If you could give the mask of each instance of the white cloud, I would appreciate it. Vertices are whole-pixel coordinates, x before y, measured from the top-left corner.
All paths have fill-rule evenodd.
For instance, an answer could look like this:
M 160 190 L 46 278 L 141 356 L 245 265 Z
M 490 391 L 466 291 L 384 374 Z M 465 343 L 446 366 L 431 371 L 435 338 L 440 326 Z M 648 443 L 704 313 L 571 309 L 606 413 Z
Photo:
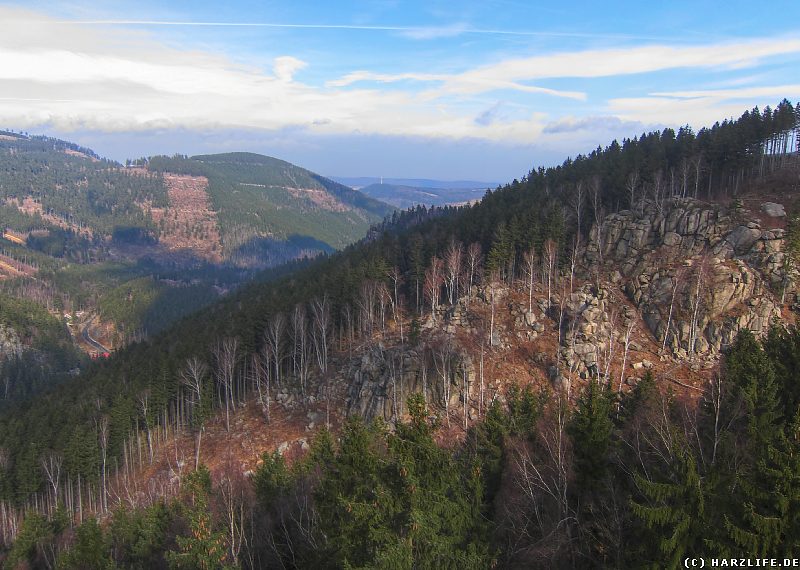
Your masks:
M 307 67 L 307 63 L 301 60 L 291 56 L 283 56 L 275 59 L 273 70 L 276 77 L 281 81 L 288 82 L 292 80 L 295 73 L 303 68 Z
M 462 95 L 473 94 L 502 90 L 509 90 L 548 95 L 578 100 L 587 100 L 586 92 L 560 90 L 523 84 L 498 77 L 485 77 L 478 75 L 467 76 L 467 74 L 456 75 L 421 73 L 384 74 L 365 71 L 355 71 L 335 80 L 325 83 L 329 87 L 345 87 L 359 82 L 396 83 L 405 81 L 416 82 L 436 82 L 442 84 L 440 88 L 429 91 L 425 94 L 426 98 L 436 98 L 445 94 L 458 94 Z
M 707 126 L 710 118 L 714 117 L 718 120 L 739 117 L 753 101 L 766 101 L 773 105 L 784 97 L 800 97 L 800 84 L 787 84 L 775 86 L 749 87 L 730 89 L 662 92 L 655 92 L 642 97 L 615 98 L 608 101 L 608 111 L 622 118 L 650 124 L 674 125 L 677 119 L 682 124 L 689 124 L 696 128 Z
M 299 81 L 296 74 L 310 64 L 288 54 L 274 59 L 271 69 L 242 65 L 216 54 L 167 46 L 145 33 L 126 29 L 64 24 L 31 12 L 0 7 L 0 18 L 6 25 L 0 39 L 0 124 L 22 129 L 50 125 L 59 130 L 86 129 L 110 132 L 165 128 L 205 129 L 242 127 L 273 130 L 296 126 L 312 133 L 335 134 L 361 133 L 530 143 L 552 135 L 544 129 L 558 119 L 529 106 L 517 106 L 512 113 L 499 113 L 490 106 L 495 102 L 475 95 L 498 91 L 512 91 L 586 101 L 588 93 L 533 85 L 531 81 L 562 77 L 601 77 L 684 67 L 743 67 L 775 55 L 800 53 L 800 40 L 789 38 L 687 47 L 653 46 L 559 53 L 509 59 L 451 74 L 411 72 L 392 75 L 358 70 L 320 86 Z M 734 90 L 663 93 L 610 100 L 605 111 L 624 120 L 653 124 L 715 119 L 733 107 L 732 91 L 745 98 L 772 96 L 779 88 L 747 88 L 746 92 Z M 596 116 L 598 101 L 590 114 Z

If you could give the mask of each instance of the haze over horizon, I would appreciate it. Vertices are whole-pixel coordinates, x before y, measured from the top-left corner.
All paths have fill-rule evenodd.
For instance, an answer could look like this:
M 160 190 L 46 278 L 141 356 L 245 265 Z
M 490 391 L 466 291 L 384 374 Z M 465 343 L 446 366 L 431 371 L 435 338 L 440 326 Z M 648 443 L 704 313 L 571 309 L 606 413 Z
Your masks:
M 796 2 L 777 2 L 760 11 L 745 3 L 677 2 L 651 8 L 623 1 L 610 8 L 585 1 L 563 9 L 509 1 L 450 3 L 359 2 L 305 5 L 247 2 L 139 3 L 107 2 L 100 5 L 80 0 L 68 3 L 0 2 L 0 18 L 6 25 L 0 41 L 0 126 L 69 139 L 117 160 L 155 154 L 252 151 L 284 159 L 328 176 L 374 176 L 441 179 L 512 180 L 538 165 L 550 165 L 618 139 L 669 126 L 675 128 L 687 123 L 695 129 L 735 116 L 754 106 L 774 105 L 782 98 L 800 99 L 796 70 L 800 68 L 800 8 Z

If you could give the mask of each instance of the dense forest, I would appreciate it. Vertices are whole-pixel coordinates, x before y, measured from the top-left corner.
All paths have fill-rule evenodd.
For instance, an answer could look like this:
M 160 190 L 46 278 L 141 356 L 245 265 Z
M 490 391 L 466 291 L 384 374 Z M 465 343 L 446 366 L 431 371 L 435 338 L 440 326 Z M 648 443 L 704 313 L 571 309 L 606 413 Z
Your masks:
M 12 202 L 21 204 L 27 197 L 42 214 L 52 216 L 79 231 L 84 229 L 109 236 L 115 228 L 132 226 L 156 229 L 141 207 L 145 201 L 155 206 L 166 206 L 166 190 L 160 175 L 140 175 L 127 172 L 114 162 L 99 159 L 92 152 L 59 140 L 45 137 L 26 137 L 17 134 L 12 140 L 0 139 L 0 197 L 6 205 Z
M 800 547 L 797 429 L 799 397 L 794 363 L 800 356 L 800 332 L 777 327 L 762 344 L 744 332 L 727 351 L 720 374 L 705 390 L 698 405 L 644 379 L 629 393 L 614 392 L 602 380 L 590 380 L 573 406 L 557 391 L 511 390 L 503 402 L 496 400 L 460 443 L 440 448 L 435 439 L 439 403 L 415 397 L 408 402 L 409 421 L 396 416 L 391 426 L 349 419 L 338 438 L 322 430 L 304 458 L 288 466 L 280 455 L 267 455 L 249 483 L 236 473 L 214 483 L 201 467 L 186 479 L 181 496 L 142 508 L 107 510 L 106 478 L 130 468 L 134 446 L 167 429 L 201 433 L 208 417 L 254 398 L 268 409 L 280 385 L 305 398 L 325 383 L 331 358 L 379 341 L 390 322 L 409 324 L 402 342 L 420 343 L 420 324 L 470 291 L 499 281 L 518 286 L 535 276 L 547 287 L 569 278 L 582 243 L 609 212 L 664 205 L 675 198 L 735 200 L 743 188 L 796 165 L 800 109 L 783 100 L 775 109 L 755 110 L 696 133 L 687 127 L 645 134 L 572 159 L 557 167 L 534 169 L 526 176 L 487 194 L 479 204 L 457 208 L 419 208 L 392 216 L 372 229 L 367 239 L 343 251 L 299 266 L 284 277 L 245 288 L 37 398 L 5 411 L 0 419 L 2 509 L 24 508 L 28 514 L 7 554 L 9 562 L 68 567 L 386 567 L 514 567 L 673 566 L 691 554 L 793 556 Z M 106 521 L 99 526 L 92 517 L 76 528 L 72 511 L 85 503 Z

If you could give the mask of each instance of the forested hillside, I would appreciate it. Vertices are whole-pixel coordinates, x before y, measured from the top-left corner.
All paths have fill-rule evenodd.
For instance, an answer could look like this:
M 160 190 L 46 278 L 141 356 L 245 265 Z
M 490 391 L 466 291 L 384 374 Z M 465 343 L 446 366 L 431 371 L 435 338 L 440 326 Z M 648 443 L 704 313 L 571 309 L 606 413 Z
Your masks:
M 186 315 L 205 306 L 266 269 L 343 247 L 364 236 L 370 224 L 380 220 L 392 209 L 357 192 L 283 161 L 244 153 L 200 157 L 196 159 L 154 158 L 150 169 L 122 165 L 99 157 L 92 151 L 59 139 L 2 131 L 0 139 L 0 292 L 24 299 L 62 324 L 76 349 L 101 354 L 156 333 Z M 3 391 L 3 401 L 34 392 L 76 370 L 76 362 L 63 359 L 59 352 L 49 355 L 46 347 L 53 346 L 34 326 L 29 343 L 45 346 L 37 353 L 55 367 L 25 366 L 26 374 L 20 376 L 20 367 L 5 366 L 0 372 L 1 381 L 21 388 Z M 9 335 L 23 335 L 24 320 L 9 325 Z M 0 360 L 16 358 L 14 350 L 1 350 Z M 187 176 L 197 170 L 202 176 Z
M 783 100 L 775 109 L 755 110 L 696 133 L 688 128 L 643 134 L 549 168 L 538 168 L 467 207 L 406 211 L 373 228 L 368 239 L 266 283 L 253 284 L 48 392 L 3 412 L 0 527 L 9 563 L 67 567 L 455 567 L 678 567 L 687 555 L 794 557 L 800 549 L 800 451 L 797 439 L 799 334 L 792 324 L 798 300 L 797 233 L 800 109 Z M 272 440 L 260 458 L 247 454 L 252 424 Z M 211 166 L 194 159 L 171 159 L 215 185 Z
M 434 188 L 386 183 L 381 182 L 359 188 L 360 191 L 369 196 L 402 209 L 412 208 L 418 205 L 433 206 L 442 206 L 450 204 L 463 204 L 480 200 L 486 192 L 486 187 L 466 188 Z
M 152 230 L 152 220 L 148 219 L 140 206 L 145 202 L 160 205 L 166 205 L 166 191 L 159 175 L 137 176 L 119 168 L 117 164 L 97 157 L 93 152 L 70 143 L 45 137 L 30 137 L 5 133 L 0 140 L 0 195 L 6 207 L 11 206 L 22 210 L 41 224 L 64 227 L 89 237 L 111 235 L 116 228 L 135 227 Z
M 209 182 L 208 189 L 214 208 L 217 212 L 226 255 L 232 257 L 259 256 L 259 249 L 268 250 L 285 242 L 290 246 L 311 251 L 319 250 L 332 251 L 363 237 L 370 224 L 381 220 L 392 208 L 347 187 L 281 160 L 250 153 L 215 154 L 190 157 L 153 157 L 148 162 L 148 170 L 206 177 Z

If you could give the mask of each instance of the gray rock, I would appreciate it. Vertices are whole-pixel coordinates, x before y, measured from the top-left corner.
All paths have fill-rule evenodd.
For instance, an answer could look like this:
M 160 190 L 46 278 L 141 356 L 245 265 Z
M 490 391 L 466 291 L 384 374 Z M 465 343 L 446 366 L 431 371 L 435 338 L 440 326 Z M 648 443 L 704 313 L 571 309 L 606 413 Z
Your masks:
M 786 215 L 785 209 L 783 205 L 778 203 L 770 202 L 766 202 L 761 205 L 761 210 L 767 215 L 771 217 L 785 217 Z
M 672 247 L 676 246 L 681 244 L 682 238 L 680 235 L 674 232 L 667 232 L 664 236 L 663 241 L 664 245 Z
M 761 230 L 757 228 L 752 228 L 742 225 L 737 227 L 728 235 L 727 240 L 733 247 L 736 252 L 743 253 L 749 251 L 755 243 L 761 236 Z

